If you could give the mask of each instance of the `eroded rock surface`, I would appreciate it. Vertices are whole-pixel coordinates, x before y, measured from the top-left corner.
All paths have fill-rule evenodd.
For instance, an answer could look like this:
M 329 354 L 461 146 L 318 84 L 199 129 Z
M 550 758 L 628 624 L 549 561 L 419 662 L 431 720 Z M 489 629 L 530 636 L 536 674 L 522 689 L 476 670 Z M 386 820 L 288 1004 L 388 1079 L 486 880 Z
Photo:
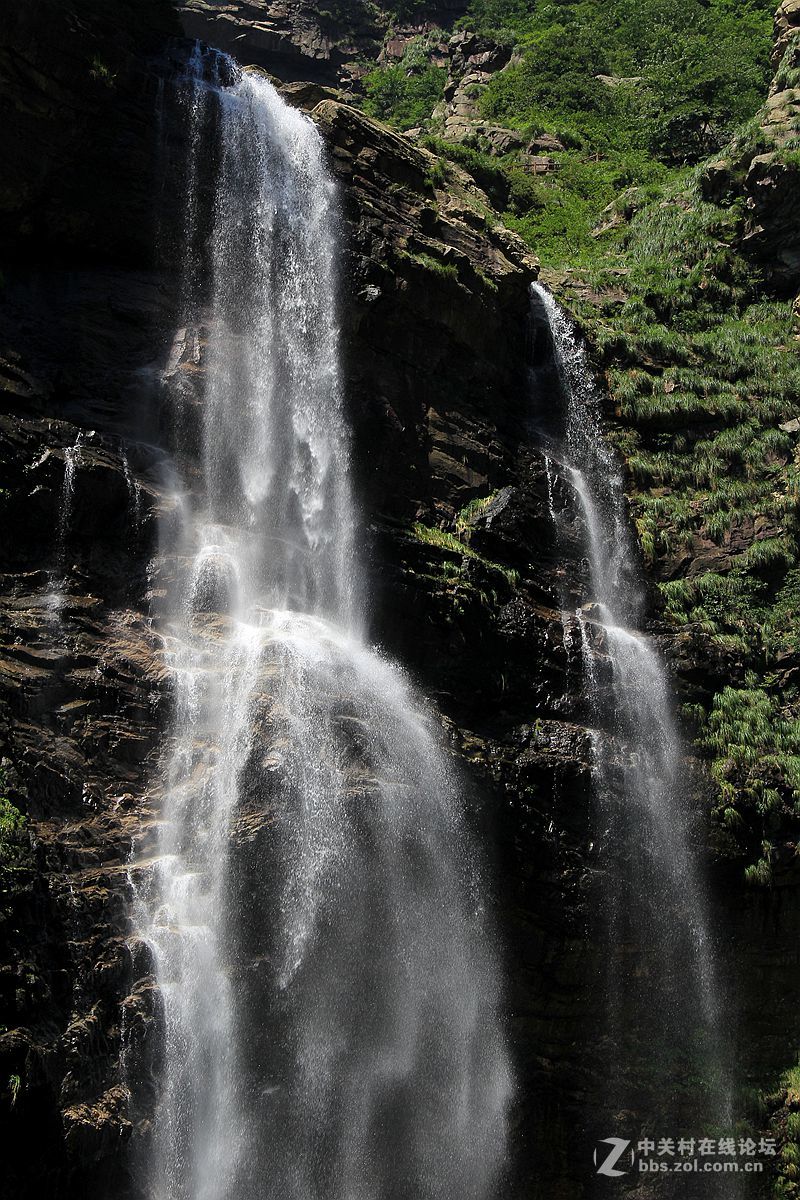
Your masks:
M 749 163 L 744 189 L 749 211 L 746 243 L 764 264 L 769 274 L 782 289 L 795 293 L 800 285 L 800 169 L 795 148 L 800 130 L 800 6 L 796 0 L 785 0 L 776 13 L 774 63 L 777 71 L 759 121 L 765 146 Z
M 414 13 L 399 20 L 389 3 L 354 0 L 348 3 L 336 2 L 323 6 L 304 0 L 180 0 L 177 11 L 187 36 L 194 37 L 234 54 L 243 63 L 261 66 L 287 80 L 310 80 L 323 83 L 347 85 L 364 73 L 364 64 L 400 57 L 409 40 L 428 30 L 441 27 L 449 28 L 467 7 L 463 0 L 434 0 L 415 8 Z

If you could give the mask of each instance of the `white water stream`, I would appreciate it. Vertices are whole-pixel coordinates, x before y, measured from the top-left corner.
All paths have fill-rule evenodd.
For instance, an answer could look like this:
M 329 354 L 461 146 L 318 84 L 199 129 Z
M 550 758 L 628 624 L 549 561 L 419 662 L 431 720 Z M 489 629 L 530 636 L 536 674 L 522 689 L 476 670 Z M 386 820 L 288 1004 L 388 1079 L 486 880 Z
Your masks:
M 284 103 L 269 82 L 218 54 L 196 50 L 181 88 L 187 147 L 182 354 L 171 365 L 172 374 L 193 379 L 178 403 L 171 497 L 161 521 L 162 630 L 175 685 L 155 863 L 137 870 L 136 923 L 151 950 L 162 1007 L 163 1059 L 146 1187 L 153 1200 L 479 1200 L 492 1196 L 504 1165 L 506 1112 L 512 1084 L 502 1022 L 500 968 L 484 906 L 478 854 L 465 823 L 458 788 L 432 725 L 401 673 L 365 644 L 356 512 L 349 474 L 349 436 L 343 408 L 336 303 L 337 199 L 314 124 Z M 213 191 L 205 217 L 200 188 Z
M 571 499 L 567 509 L 580 513 L 588 571 L 589 602 L 565 618 L 565 639 L 570 641 L 577 625 L 593 732 L 595 786 L 604 827 L 600 839 L 608 860 L 600 862 L 608 877 L 605 894 L 608 1028 L 620 1047 L 625 1047 L 631 1021 L 653 1062 L 653 1081 L 668 1079 L 685 1053 L 709 1098 L 706 1111 L 722 1123 L 730 1121 L 730 1097 L 723 1060 L 720 984 L 704 884 L 690 832 L 688 756 L 675 720 L 673 691 L 661 656 L 650 638 L 639 632 L 645 613 L 645 597 L 626 512 L 622 472 L 602 433 L 598 392 L 581 342 L 573 324 L 546 289 L 536 283 L 532 292 L 548 323 L 565 416 L 558 467 L 548 459 L 548 498 L 556 524 L 562 518 L 554 501 L 556 468 Z M 624 1073 L 624 1048 L 613 1069 Z

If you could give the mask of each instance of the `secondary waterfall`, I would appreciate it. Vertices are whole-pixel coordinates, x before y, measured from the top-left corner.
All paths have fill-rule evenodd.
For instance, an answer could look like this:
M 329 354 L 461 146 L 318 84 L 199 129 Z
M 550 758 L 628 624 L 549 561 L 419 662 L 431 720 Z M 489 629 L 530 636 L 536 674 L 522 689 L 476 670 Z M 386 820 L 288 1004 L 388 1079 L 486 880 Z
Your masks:
M 594 734 L 594 782 L 604 828 L 599 832 L 601 865 L 605 875 L 607 1034 L 613 1044 L 607 1086 L 613 1104 L 621 1104 L 631 1083 L 623 1079 L 631 1059 L 647 1055 L 649 1077 L 640 1074 L 637 1083 L 656 1091 L 674 1086 L 689 1063 L 704 1101 L 699 1106 L 708 1121 L 729 1121 L 731 1116 L 722 1043 L 719 985 L 703 883 L 691 841 L 687 804 L 690 785 L 684 746 L 674 717 L 672 689 L 658 651 L 638 630 L 645 614 L 645 596 L 627 518 L 621 470 L 602 433 L 599 396 L 580 340 L 569 318 L 543 286 L 533 285 L 533 299 L 543 310 L 550 332 L 563 409 L 563 431 L 547 469 L 551 510 L 557 525 L 581 516 L 583 549 L 588 560 L 589 602 L 565 617 L 565 639 L 572 637 L 581 654 Z M 666 1095 L 661 1120 L 674 1123 L 682 1108 Z M 556 504 L 553 471 L 565 487 L 562 509 Z
M 152 863 L 133 860 L 139 932 L 152 951 L 163 1014 L 163 1054 L 144 1193 L 157 1200 L 479 1200 L 493 1196 L 505 1157 L 505 1115 L 513 1083 L 504 1038 L 499 964 L 483 902 L 479 857 L 464 818 L 457 786 L 430 722 L 402 674 L 363 642 L 357 519 L 348 470 L 348 432 L 342 401 L 336 310 L 337 210 L 320 138 L 310 119 L 288 107 L 265 78 L 198 46 L 179 89 L 178 112 L 185 125 L 184 309 L 167 371 L 173 441 L 161 521 L 160 559 L 154 586 L 174 684 L 174 712 Z

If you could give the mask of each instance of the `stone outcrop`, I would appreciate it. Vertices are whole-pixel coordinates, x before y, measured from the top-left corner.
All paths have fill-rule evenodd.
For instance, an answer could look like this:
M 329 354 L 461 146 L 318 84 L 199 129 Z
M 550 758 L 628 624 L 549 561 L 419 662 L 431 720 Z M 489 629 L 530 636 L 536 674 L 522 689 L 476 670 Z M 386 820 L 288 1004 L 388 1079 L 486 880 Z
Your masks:
M 35 1195 L 72 1184 L 80 1191 L 87 1172 L 108 1183 L 131 1128 L 121 1109 L 121 1002 L 131 980 L 127 861 L 134 834 L 141 828 L 144 787 L 157 768 L 168 681 L 160 644 L 142 602 L 157 493 L 131 435 L 131 417 L 140 395 L 135 372 L 149 370 L 161 339 L 162 299 L 153 277 L 117 272 L 85 272 L 82 278 L 38 272 L 8 275 L 2 308 L 6 360 L 0 442 L 4 481 L 3 518 L 10 536 L 4 541 L 0 609 L 0 728 L 18 802 L 28 814 L 37 868 L 34 884 L 16 900 L 16 924 L 2 957 L 19 985 L 4 996 L 0 1056 L 4 1077 L 19 1076 L 21 1087 L 4 1121 L 7 1193 Z M 33 1166 L 21 1152 L 25 1129 L 42 1127 L 42 1156 Z
M 795 0 L 785 0 L 776 13 L 773 62 L 776 72 L 765 103 L 757 117 L 758 129 L 735 141 L 726 156 L 705 165 L 701 177 L 703 196 L 714 203 L 730 204 L 743 196 L 747 206 L 742 248 L 757 262 L 771 284 L 782 294 L 795 294 L 800 286 L 800 164 L 797 149 L 800 137 L 800 7 Z
M 557 162 L 550 154 L 565 149 L 558 138 L 545 134 L 534 138 L 526 137 L 519 131 L 494 124 L 481 115 L 481 96 L 495 74 L 514 64 L 512 47 L 468 30 L 459 30 L 451 37 L 447 46 L 449 61 L 444 98 L 435 115 L 442 120 L 444 137 L 451 142 L 476 144 L 488 153 L 498 157 L 514 154 L 522 167 L 534 175 L 545 175 L 557 169 Z
M 463 0 L 432 0 L 424 5 L 415 5 L 408 15 L 388 3 L 365 0 L 334 0 L 325 6 L 301 0 L 179 0 L 178 11 L 185 33 L 234 54 L 244 64 L 261 66 L 285 80 L 310 80 L 331 85 L 347 85 L 364 73 L 363 63 L 400 59 L 409 41 L 435 28 L 449 28 L 468 6 Z
M 484 427 L 466 435 L 465 409 L 480 405 L 482 420 L 507 417 L 506 406 L 493 403 L 493 397 L 513 395 L 520 384 L 525 345 L 528 283 L 535 275 L 537 265 L 522 241 L 499 224 L 486 197 L 466 174 L 378 125 L 346 105 L 326 99 L 311 113 L 331 146 L 332 167 L 344 184 L 345 203 L 353 226 L 347 252 L 353 291 L 346 348 L 354 400 L 370 430 L 357 460 L 371 504 L 394 517 L 448 519 L 489 485 L 489 465 L 497 439 Z M 521 413 L 525 398 L 518 394 L 516 402 Z M 394 477 L 386 489 L 388 468 Z
M 262 66 L 286 79 L 307 79 L 328 83 L 338 82 L 345 63 L 361 58 L 376 58 L 383 40 L 384 25 L 379 19 L 381 12 L 362 0 L 349 4 L 333 4 L 323 18 L 319 6 L 302 0 L 234 0 L 226 4 L 212 0 L 183 0 L 178 10 L 185 33 L 233 54 L 244 63 Z
M 747 155 L 744 188 L 748 211 L 745 247 L 762 262 L 769 276 L 782 291 L 796 293 L 800 285 L 800 160 L 797 149 L 800 137 L 800 6 L 796 0 L 785 0 L 776 13 L 774 62 L 776 74 L 760 117 L 762 144 L 755 155 Z
M 434 67 L 445 68 L 448 64 L 448 44 L 446 36 L 440 28 L 429 21 L 405 26 L 398 31 L 389 28 L 377 60 L 380 66 L 388 66 L 401 62 L 407 52 L 422 41 L 427 47 L 426 60 Z
M 800 3 L 796 0 L 783 0 L 778 9 L 775 17 L 774 36 L 774 45 L 772 57 L 772 64 L 776 70 L 780 67 L 790 43 L 793 42 L 800 27 Z
M 460 31 L 451 38 L 448 46 L 449 68 L 444 100 L 444 118 L 445 136 L 454 141 L 462 141 L 482 134 L 488 138 L 494 132 L 498 147 L 517 148 L 515 134 L 507 130 L 498 130 L 480 118 L 480 96 L 493 75 L 507 65 L 511 58 L 511 48 L 468 31 Z

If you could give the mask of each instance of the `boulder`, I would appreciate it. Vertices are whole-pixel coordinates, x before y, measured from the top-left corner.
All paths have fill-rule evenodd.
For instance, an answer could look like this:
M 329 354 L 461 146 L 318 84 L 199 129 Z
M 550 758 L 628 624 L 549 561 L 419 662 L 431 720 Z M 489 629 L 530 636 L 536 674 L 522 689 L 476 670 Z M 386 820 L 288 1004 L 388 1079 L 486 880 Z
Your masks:
M 774 42 L 772 58 L 773 67 L 777 69 L 783 59 L 787 49 L 800 30 L 800 0 L 783 0 L 776 13 L 774 25 Z

